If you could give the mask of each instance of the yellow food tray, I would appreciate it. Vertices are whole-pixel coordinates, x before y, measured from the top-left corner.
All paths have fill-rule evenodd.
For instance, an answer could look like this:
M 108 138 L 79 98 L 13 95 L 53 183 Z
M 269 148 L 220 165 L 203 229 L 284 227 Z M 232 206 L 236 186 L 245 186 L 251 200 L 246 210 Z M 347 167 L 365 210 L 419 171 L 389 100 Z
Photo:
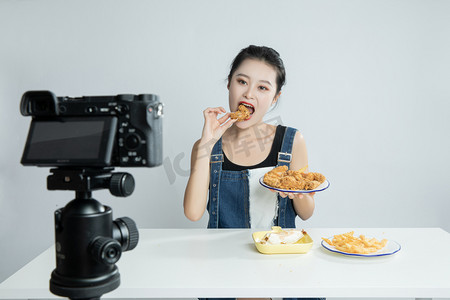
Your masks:
M 254 232 L 252 235 L 255 245 L 258 251 L 264 254 L 302 254 L 306 253 L 311 249 L 313 245 L 313 241 L 309 235 L 305 234 L 300 240 L 295 243 L 291 244 L 281 244 L 277 245 L 267 244 L 262 244 L 258 241 L 263 238 L 266 233 L 273 232 L 271 231 L 260 231 L 258 232 Z

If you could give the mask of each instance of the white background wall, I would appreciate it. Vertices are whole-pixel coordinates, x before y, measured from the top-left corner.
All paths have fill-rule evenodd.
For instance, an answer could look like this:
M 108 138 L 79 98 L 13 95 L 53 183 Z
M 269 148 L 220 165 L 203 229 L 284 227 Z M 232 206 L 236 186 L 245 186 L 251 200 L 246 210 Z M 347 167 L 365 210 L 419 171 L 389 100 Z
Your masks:
M 441 227 L 450 232 L 449 136 L 450 86 L 450 1 L 268 1 L 264 0 L 190 1 L 175 0 L 157 1 L 20 1 L 2 0 L 0 4 L 0 128 L 1 144 L 0 173 L 0 282 L 53 243 L 53 211 L 74 198 L 73 192 L 46 191 L 47 168 L 23 167 L 20 162 L 30 120 L 19 114 L 19 101 L 24 91 L 49 89 L 59 96 L 112 95 L 123 93 L 154 93 L 160 95 L 165 105 L 164 132 L 164 166 L 150 169 L 124 169 L 135 176 L 136 190 L 130 198 L 114 198 L 106 191 L 95 192 L 94 197 L 114 209 L 114 217 L 130 216 L 143 228 L 190 228 L 206 226 L 207 213 L 200 222 L 191 223 L 183 215 L 182 202 L 187 176 L 191 146 L 200 135 L 203 123 L 202 110 L 209 106 L 228 106 L 225 80 L 232 60 L 240 49 L 251 44 L 271 46 L 280 52 L 287 68 L 287 82 L 278 108 L 269 116 L 299 129 L 307 141 L 311 170 L 325 173 L 331 182 L 331 188 L 316 196 L 316 212 L 310 220 L 297 223 L 300 228 L 323 227 Z

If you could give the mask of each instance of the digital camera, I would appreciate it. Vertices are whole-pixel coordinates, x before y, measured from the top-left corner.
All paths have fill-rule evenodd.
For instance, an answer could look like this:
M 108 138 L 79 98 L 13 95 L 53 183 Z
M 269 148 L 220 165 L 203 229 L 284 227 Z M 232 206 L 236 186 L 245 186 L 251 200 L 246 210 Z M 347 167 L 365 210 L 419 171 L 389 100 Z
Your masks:
M 111 96 L 56 97 L 51 91 L 29 91 L 23 94 L 20 106 L 21 114 L 25 116 L 32 116 L 32 120 L 21 162 L 23 165 L 69 167 L 154 167 L 162 164 L 162 128 L 163 106 L 156 94 L 123 94 Z

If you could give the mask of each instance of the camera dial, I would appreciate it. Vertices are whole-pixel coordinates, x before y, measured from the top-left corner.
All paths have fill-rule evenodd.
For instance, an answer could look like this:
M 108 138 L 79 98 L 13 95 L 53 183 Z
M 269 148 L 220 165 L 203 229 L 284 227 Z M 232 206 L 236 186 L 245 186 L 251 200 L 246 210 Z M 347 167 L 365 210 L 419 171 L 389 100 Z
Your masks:
M 128 112 L 129 112 L 129 108 L 128 106 L 124 104 L 120 104 L 115 107 L 115 111 L 119 114 L 124 114 Z
M 133 134 L 128 135 L 125 140 L 125 147 L 130 150 L 132 150 L 136 149 L 140 146 L 141 142 L 141 141 L 140 137 L 136 134 L 133 133 Z

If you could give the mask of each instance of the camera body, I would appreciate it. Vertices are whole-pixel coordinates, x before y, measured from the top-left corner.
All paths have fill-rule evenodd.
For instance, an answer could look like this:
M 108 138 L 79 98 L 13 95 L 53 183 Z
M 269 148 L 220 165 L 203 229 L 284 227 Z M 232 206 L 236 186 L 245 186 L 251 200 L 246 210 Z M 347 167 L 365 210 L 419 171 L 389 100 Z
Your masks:
M 156 94 L 142 94 L 138 95 L 126 94 L 111 96 L 56 97 L 51 91 L 28 91 L 22 96 L 21 105 L 21 115 L 33 117 L 21 163 L 25 165 L 67 167 L 154 167 L 162 164 L 162 128 L 163 106 Z

